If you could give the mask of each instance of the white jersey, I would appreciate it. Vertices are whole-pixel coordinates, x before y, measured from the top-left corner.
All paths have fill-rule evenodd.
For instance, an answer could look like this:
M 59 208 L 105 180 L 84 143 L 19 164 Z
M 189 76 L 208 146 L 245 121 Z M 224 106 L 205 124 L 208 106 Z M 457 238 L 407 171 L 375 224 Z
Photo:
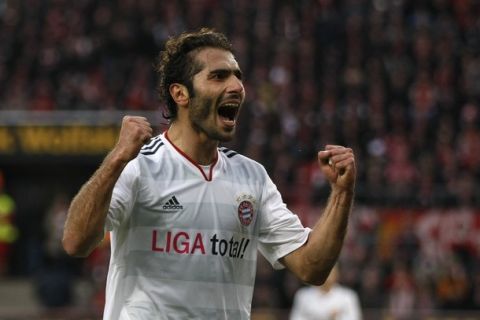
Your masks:
M 145 319 L 249 319 L 256 269 L 257 248 L 275 268 L 283 268 L 278 260 L 306 242 L 310 229 L 302 227 L 298 217 L 287 209 L 276 187 L 260 164 L 226 148 L 219 148 L 217 160 L 206 172 L 172 144 L 166 133 L 156 137 L 140 151 L 139 156 L 127 165 L 115 186 L 106 223 L 106 229 L 111 232 L 111 256 L 107 281 L 104 319 L 138 320 Z
M 290 320 L 328 320 L 332 319 L 345 320 L 361 320 L 362 318 L 360 303 L 356 292 L 349 288 L 337 285 L 334 285 L 328 292 L 322 291 L 317 287 L 310 286 L 299 289 L 295 296 L 290 317 Z

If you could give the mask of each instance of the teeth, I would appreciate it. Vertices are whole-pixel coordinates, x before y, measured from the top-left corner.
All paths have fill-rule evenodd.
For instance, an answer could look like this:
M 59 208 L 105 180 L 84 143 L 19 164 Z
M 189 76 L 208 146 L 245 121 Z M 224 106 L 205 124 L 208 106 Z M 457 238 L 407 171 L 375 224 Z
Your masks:
M 239 106 L 240 105 L 236 104 L 231 103 L 233 104 L 227 103 L 229 104 L 225 104 L 221 106 L 224 107 L 235 108 Z

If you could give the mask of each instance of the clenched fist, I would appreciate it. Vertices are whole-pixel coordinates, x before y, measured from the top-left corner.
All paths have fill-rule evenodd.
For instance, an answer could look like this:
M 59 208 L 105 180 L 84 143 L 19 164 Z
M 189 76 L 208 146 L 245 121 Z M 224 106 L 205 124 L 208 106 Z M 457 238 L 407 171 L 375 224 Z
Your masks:
M 355 186 L 356 174 L 355 158 L 352 149 L 336 145 L 327 145 L 324 150 L 318 153 L 319 166 L 331 184 L 333 189 L 338 189 L 346 191 L 353 191 Z
M 145 117 L 133 116 L 125 116 L 122 121 L 122 125 L 120 131 L 117 143 L 112 152 L 116 154 L 121 161 L 128 162 L 136 157 L 143 145 L 149 141 L 152 138 L 153 130 L 150 124 Z

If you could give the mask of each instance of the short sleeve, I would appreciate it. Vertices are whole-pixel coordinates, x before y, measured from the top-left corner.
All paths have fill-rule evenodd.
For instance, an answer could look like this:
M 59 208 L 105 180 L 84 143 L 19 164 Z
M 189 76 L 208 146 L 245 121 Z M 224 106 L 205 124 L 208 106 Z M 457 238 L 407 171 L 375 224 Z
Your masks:
M 134 160 L 128 163 L 121 174 L 114 187 L 110 204 L 105 224 L 106 231 L 111 231 L 114 229 L 119 227 L 130 213 L 132 209 L 136 192 L 137 170 Z
M 260 205 L 260 209 L 259 250 L 262 254 L 272 265 L 276 269 L 285 268 L 278 260 L 303 245 L 307 240 L 311 230 L 303 226 L 298 216 L 290 211 L 283 201 L 280 193 L 275 185 L 266 174 L 266 182 L 262 193 L 262 197 Z

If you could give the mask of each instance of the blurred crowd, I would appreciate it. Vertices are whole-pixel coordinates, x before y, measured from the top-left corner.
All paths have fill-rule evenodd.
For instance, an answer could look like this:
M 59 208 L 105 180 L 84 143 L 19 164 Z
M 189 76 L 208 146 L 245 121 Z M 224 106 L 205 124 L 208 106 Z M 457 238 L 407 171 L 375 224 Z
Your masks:
M 96 0 L 41 0 L 7 1 L 0 1 L 0 108 L 36 110 L 163 110 L 156 96 L 156 80 L 152 65 L 159 50 L 170 35 L 205 26 L 213 27 L 226 33 L 233 42 L 239 62 L 244 71 L 248 100 L 240 124 L 240 139 L 232 147 L 266 164 L 288 201 L 323 201 L 325 183 L 315 170 L 315 152 L 328 143 L 349 145 L 355 149 L 359 166 L 358 200 L 375 205 L 429 206 L 480 205 L 480 143 L 479 133 L 480 61 L 480 4 L 471 0 L 454 1 L 442 0 L 423 1 L 347 0 L 288 1 L 200 0 L 168 1 L 140 0 L 100 1 Z M 313 193 L 305 194 L 302 189 L 306 185 L 315 187 Z
M 0 110 L 121 110 L 126 112 L 140 110 L 163 111 L 156 95 L 156 79 L 152 65 L 165 40 L 171 35 L 205 26 L 213 27 L 227 34 L 233 43 L 237 59 L 243 70 L 247 99 L 239 124 L 238 139 L 230 143 L 230 147 L 263 163 L 284 196 L 284 200 L 292 206 L 318 206 L 325 202 L 329 186 L 316 165 L 316 152 L 326 144 L 340 144 L 352 147 L 356 154 L 358 166 L 357 203 L 375 207 L 420 208 L 480 208 L 480 2 L 472 0 L 370 0 L 282 0 L 186 0 L 176 1 L 130 0 L 107 1 L 97 0 L 30 0 L 18 1 L 0 0 Z M 402 276 L 412 271 L 412 265 L 391 263 L 387 269 L 398 276 L 398 288 L 409 285 Z M 369 265 L 359 267 L 363 276 L 373 280 L 385 276 Z M 264 278 L 260 269 L 259 279 L 280 276 L 268 273 Z M 288 286 L 288 280 L 281 275 L 283 286 Z

